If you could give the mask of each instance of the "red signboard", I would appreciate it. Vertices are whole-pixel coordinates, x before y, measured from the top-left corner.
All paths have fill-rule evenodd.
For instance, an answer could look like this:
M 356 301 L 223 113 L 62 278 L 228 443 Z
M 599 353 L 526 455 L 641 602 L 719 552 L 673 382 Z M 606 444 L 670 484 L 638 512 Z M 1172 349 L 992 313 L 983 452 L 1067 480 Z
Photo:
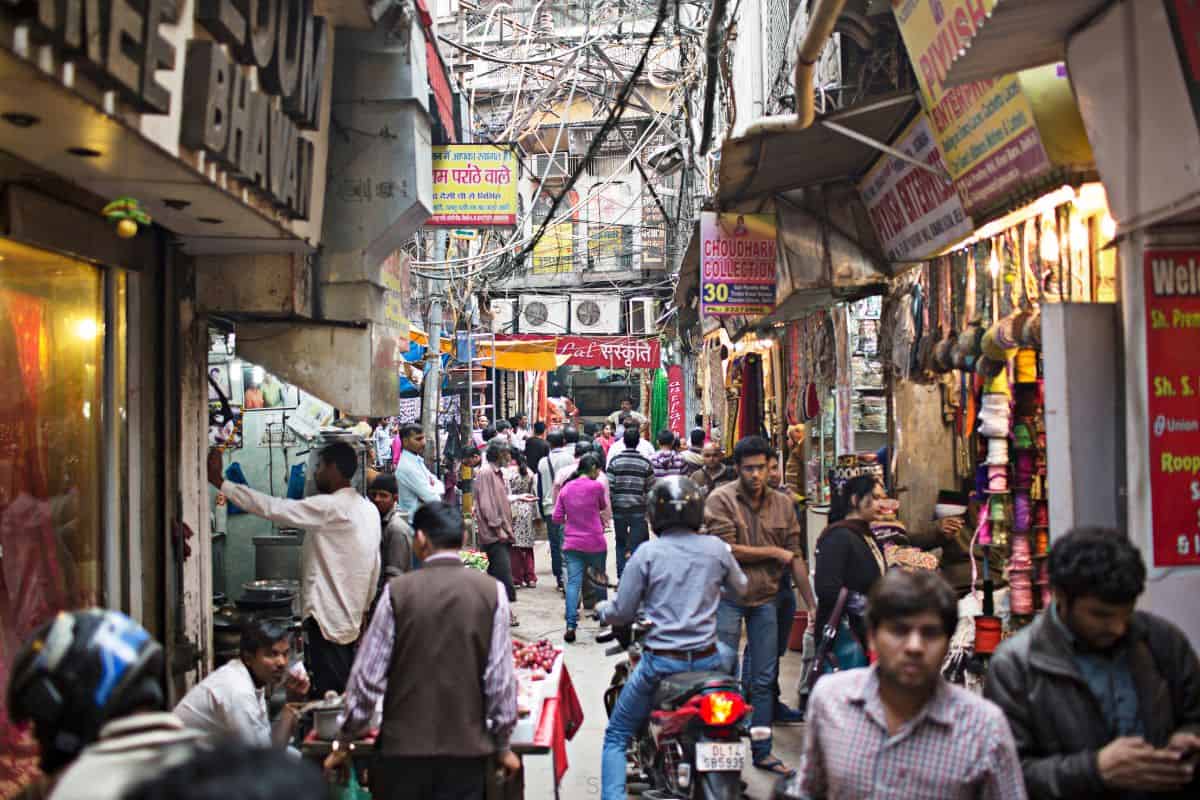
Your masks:
M 661 367 L 661 354 L 660 343 L 657 338 L 618 336 L 549 336 L 533 334 L 496 335 L 497 343 L 508 341 L 544 341 L 555 340 L 556 355 L 568 357 L 563 365 L 569 366 L 592 367 L 654 369 Z
M 1200 565 L 1200 394 L 1200 290 L 1200 249 L 1186 250 L 1147 250 L 1144 257 L 1147 331 L 1147 358 L 1150 476 L 1153 547 L 1153 564 L 1160 567 Z
M 673 365 L 667 368 L 668 386 L 668 426 L 682 441 L 686 441 L 686 420 L 683 369 L 678 365 Z

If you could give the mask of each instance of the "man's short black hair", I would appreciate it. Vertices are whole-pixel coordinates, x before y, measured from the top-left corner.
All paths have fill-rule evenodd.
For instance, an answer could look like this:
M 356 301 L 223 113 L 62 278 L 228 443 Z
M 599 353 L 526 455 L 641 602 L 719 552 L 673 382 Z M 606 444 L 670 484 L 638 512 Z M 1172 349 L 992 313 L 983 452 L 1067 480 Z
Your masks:
M 624 403 L 628 402 L 632 408 L 636 408 L 637 405 L 635 399 L 631 396 L 627 396 L 622 398 L 620 402 Z
M 497 433 L 497 428 L 489 426 L 482 431 L 481 437 L 485 443 L 496 437 Z
M 580 441 L 575 443 L 574 454 L 576 458 L 581 458 L 586 455 L 594 452 L 593 447 L 593 443 L 590 441 Z
M 510 429 L 514 426 L 508 421 L 503 419 L 496 423 L 495 428 L 497 433 L 505 431 Z
M 464 540 L 462 514 L 439 501 L 434 501 L 423 505 L 414 512 L 412 527 L 416 531 L 422 532 L 436 549 L 443 550 L 461 548 Z
M 400 427 L 399 435 L 402 440 L 407 439 L 414 435 L 423 433 L 424 429 L 420 425 L 413 423 L 406 423 Z
M 869 593 L 867 619 L 870 630 L 877 630 L 884 622 L 910 616 L 932 610 L 937 615 L 948 639 L 954 634 L 958 619 L 956 593 L 939 573 L 923 570 L 892 569 L 876 582 Z
M 564 433 L 560 430 L 555 430 L 547 434 L 547 443 L 553 448 L 562 447 L 565 442 Z M 544 423 L 537 423 L 540 425 L 544 425 Z
M 1072 530 L 1054 542 L 1049 552 L 1048 571 L 1051 586 L 1064 592 L 1069 599 L 1090 595 L 1108 603 L 1123 604 L 1133 603 L 1144 590 L 1146 570 L 1141 553 L 1124 534 L 1113 529 L 1097 527 L 1080 527 Z
M 322 449 L 319 456 L 320 461 L 333 464 L 344 479 L 351 480 L 357 471 L 359 458 L 353 447 L 346 442 L 335 442 Z
M 705 439 L 705 432 L 701 429 L 697 428 L 692 430 L 690 434 L 690 442 L 692 446 L 699 447 L 703 446 Z
M 668 429 L 663 429 L 658 433 L 657 442 L 659 446 L 669 445 L 673 446 L 676 440 L 676 437 L 674 432 Z
M 565 444 L 573 445 L 579 441 L 580 435 L 579 429 L 573 425 L 568 425 L 563 428 L 563 435 Z
M 627 449 L 636 449 L 640 440 L 640 432 L 636 427 L 628 426 L 624 429 L 623 436 L 623 441 Z
M 129 800 L 271 800 L 278 797 L 293 800 L 323 800 L 329 796 L 327 786 L 319 770 L 312 765 L 292 757 L 282 749 L 249 747 L 241 743 L 226 741 L 209 748 L 197 748 L 183 761 L 159 773 L 131 789 L 125 796 Z
M 368 488 L 368 492 L 384 491 L 394 495 L 398 494 L 398 481 L 393 473 L 379 472 L 371 482 Z
M 251 619 L 242 624 L 240 640 L 240 653 L 252 656 L 261 650 L 270 649 L 277 643 L 286 639 L 289 633 L 286 627 L 276 620 L 268 619 Z
M 510 450 L 508 445 L 502 441 L 488 442 L 486 450 L 486 458 L 489 463 L 498 463 L 502 455 Z
M 703 427 L 703 414 L 696 414 L 694 418 L 694 424 L 698 429 Z
M 748 436 L 738 441 L 735 446 L 733 456 L 735 465 L 740 465 L 746 458 L 760 455 L 769 456 L 774 452 L 771 446 L 762 436 Z
M 546 430 L 546 425 L 544 421 L 539 421 L 533 424 L 533 429 L 534 433 L 539 436 L 544 435 Z

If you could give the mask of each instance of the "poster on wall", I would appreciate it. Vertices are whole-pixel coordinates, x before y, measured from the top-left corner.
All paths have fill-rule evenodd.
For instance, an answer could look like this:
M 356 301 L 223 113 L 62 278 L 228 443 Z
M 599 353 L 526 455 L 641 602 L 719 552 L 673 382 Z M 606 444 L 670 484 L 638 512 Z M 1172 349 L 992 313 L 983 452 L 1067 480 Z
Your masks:
M 1154 567 L 1200 566 L 1200 384 L 1200 248 L 1186 250 L 1146 250 L 1144 257 L 1147 333 L 1147 362 L 1152 551 Z
M 275 376 L 267 372 L 261 367 L 243 361 L 241 365 L 242 383 L 242 402 L 245 410 L 289 409 L 298 407 L 300 400 L 298 388 L 282 382 Z
M 518 211 L 517 187 L 518 181 L 517 157 L 512 146 L 495 144 L 469 145 L 434 145 L 432 159 L 433 181 L 433 215 L 424 224 L 439 226 L 500 226 L 515 225 Z
M 922 260 L 971 235 L 974 227 L 954 186 L 932 173 L 900 159 L 884 154 L 859 183 L 859 192 L 887 256 L 894 260 Z M 892 144 L 896 149 L 932 167 L 945 168 L 927 116 L 921 113 Z
M 574 222 L 566 221 L 549 225 L 534 245 L 532 252 L 532 273 L 537 274 L 551 274 L 568 273 L 573 272 Z
M 772 214 L 722 214 L 704 211 L 701 215 L 701 313 L 710 316 L 762 316 L 770 313 L 775 306 L 776 272 L 776 217 Z
M 959 192 L 967 214 L 981 217 L 1021 183 L 1045 174 L 1052 167 L 1035 124 L 1032 107 L 1016 74 L 952 87 L 944 83 L 953 55 L 964 47 L 995 4 L 995 0 L 909 0 L 892 7 L 921 88 L 925 107 L 949 172 Z

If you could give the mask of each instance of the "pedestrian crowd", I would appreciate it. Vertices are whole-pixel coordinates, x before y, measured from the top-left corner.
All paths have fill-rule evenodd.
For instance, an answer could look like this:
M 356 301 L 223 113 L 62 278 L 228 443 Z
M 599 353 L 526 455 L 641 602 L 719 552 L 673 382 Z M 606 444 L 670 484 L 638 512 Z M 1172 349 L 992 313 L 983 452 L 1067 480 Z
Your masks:
M 518 717 L 512 643 L 517 590 L 535 586 L 534 541 L 543 533 L 549 541 L 551 570 L 564 601 L 565 642 L 577 641 L 580 614 L 591 609 L 602 627 L 627 624 L 641 613 L 654 621 L 643 655 L 613 708 L 602 756 L 603 800 L 625 798 L 626 747 L 650 715 L 655 687 L 667 674 L 715 668 L 738 677 L 752 712 L 752 764 L 778 776 L 777 798 L 1119 798 L 1200 797 L 1200 660 L 1183 633 L 1161 618 L 1135 608 L 1148 580 L 1141 554 L 1127 536 L 1112 529 L 1078 528 L 1055 539 L 1047 557 L 1052 603 L 989 657 L 981 695 L 948 681 L 943 670 L 960 622 L 959 591 L 946 562 L 939 571 L 892 567 L 871 528 L 890 502 L 875 477 L 854 477 L 837 488 L 826 527 L 809 546 L 797 500 L 802 427 L 790 429 L 786 469 L 768 441 L 753 435 L 737 442 L 727 462 L 721 444 L 698 426 L 684 440 L 664 429 L 650 445 L 647 422 L 629 398 L 603 424 L 550 430 L 519 416 L 480 431 L 469 518 L 488 563 L 487 575 L 464 567 L 465 514 L 442 501 L 445 488 L 424 464 L 425 436 L 419 425 L 379 426 L 370 432 L 376 456 L 366 499 L 354 486 L 359 456 L 344 442 L 323 448 L 313 477 L 319 493 L 301 500 L 279 499 L 225 479 L 219 453 L 209 454 L 209 482 L 250 514 L 307 531 L 301 579 L 305 663 L 294 661 L 292 633 L 276 621 L 253 619 L 241 633 L 239 655 L 200 681 L 168 712 L 161 684 L 163 649 L 140 625 L 115 610 L 64 611 L 33 634 L 16 656 L 6 692 L 9 714 L 33 727 L 46 780 L 27 791 L 29 798 L 305 798 L 323 796 L 320 774 L 294 760 L 302 704 L 333 692 L 344 696 L 325 770 L 345 770 L 355 741 L 377 728 L 370 787 L 376 798 L 482 798 L 493 776 L 515 777 L 522 767 L 509 742 Z M 794 707 L 787 705 L 779 671 L 798 608 L 807 612 L 805 671 Z M 772 725 L 807 723 L 800 762 L 788 764 L 773 751 Z M 585 577 L 605 570 L 610 535 L 616 547 L 617 592 Z M 935 542 L 957 538 L 962 515 L 948 515 L 923 535 Z M 288 701 L 272 720 L 269 700 L 278 690 Z

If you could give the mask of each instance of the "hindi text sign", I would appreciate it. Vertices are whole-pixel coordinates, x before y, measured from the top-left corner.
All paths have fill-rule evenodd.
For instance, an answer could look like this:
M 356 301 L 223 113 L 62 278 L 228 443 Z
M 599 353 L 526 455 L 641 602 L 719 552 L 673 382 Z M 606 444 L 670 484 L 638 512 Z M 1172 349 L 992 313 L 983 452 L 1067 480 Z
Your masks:
M 681 365 L 670 365 L 667 370 L 668 387 L 667 406 L 667 414 L 668 428 L 678 436 L 681 441 L 687 442 L 684 383 L 683 370 Z
M 1152 548 L 1153 567 L 1200 566 L 1200 394 L 1200 290 L 1200 249 L 1183 250 L 1147 250 L 1144 256 L 1147 339 L 1147 367 Z
M 518 164 L 512 145 L 441 145 L 433 147 L 433 216 L 424 224 L 439 226 L 500 226 L 516 224 L 517 210 Z
M 775 306 L 776 270 L 776 222 L 773 214 L 721 214 L 705 211 L 701 215 L 701 313 L 711 316 L 726 316 L 739 315 L 760 316 L 770 313 Z

